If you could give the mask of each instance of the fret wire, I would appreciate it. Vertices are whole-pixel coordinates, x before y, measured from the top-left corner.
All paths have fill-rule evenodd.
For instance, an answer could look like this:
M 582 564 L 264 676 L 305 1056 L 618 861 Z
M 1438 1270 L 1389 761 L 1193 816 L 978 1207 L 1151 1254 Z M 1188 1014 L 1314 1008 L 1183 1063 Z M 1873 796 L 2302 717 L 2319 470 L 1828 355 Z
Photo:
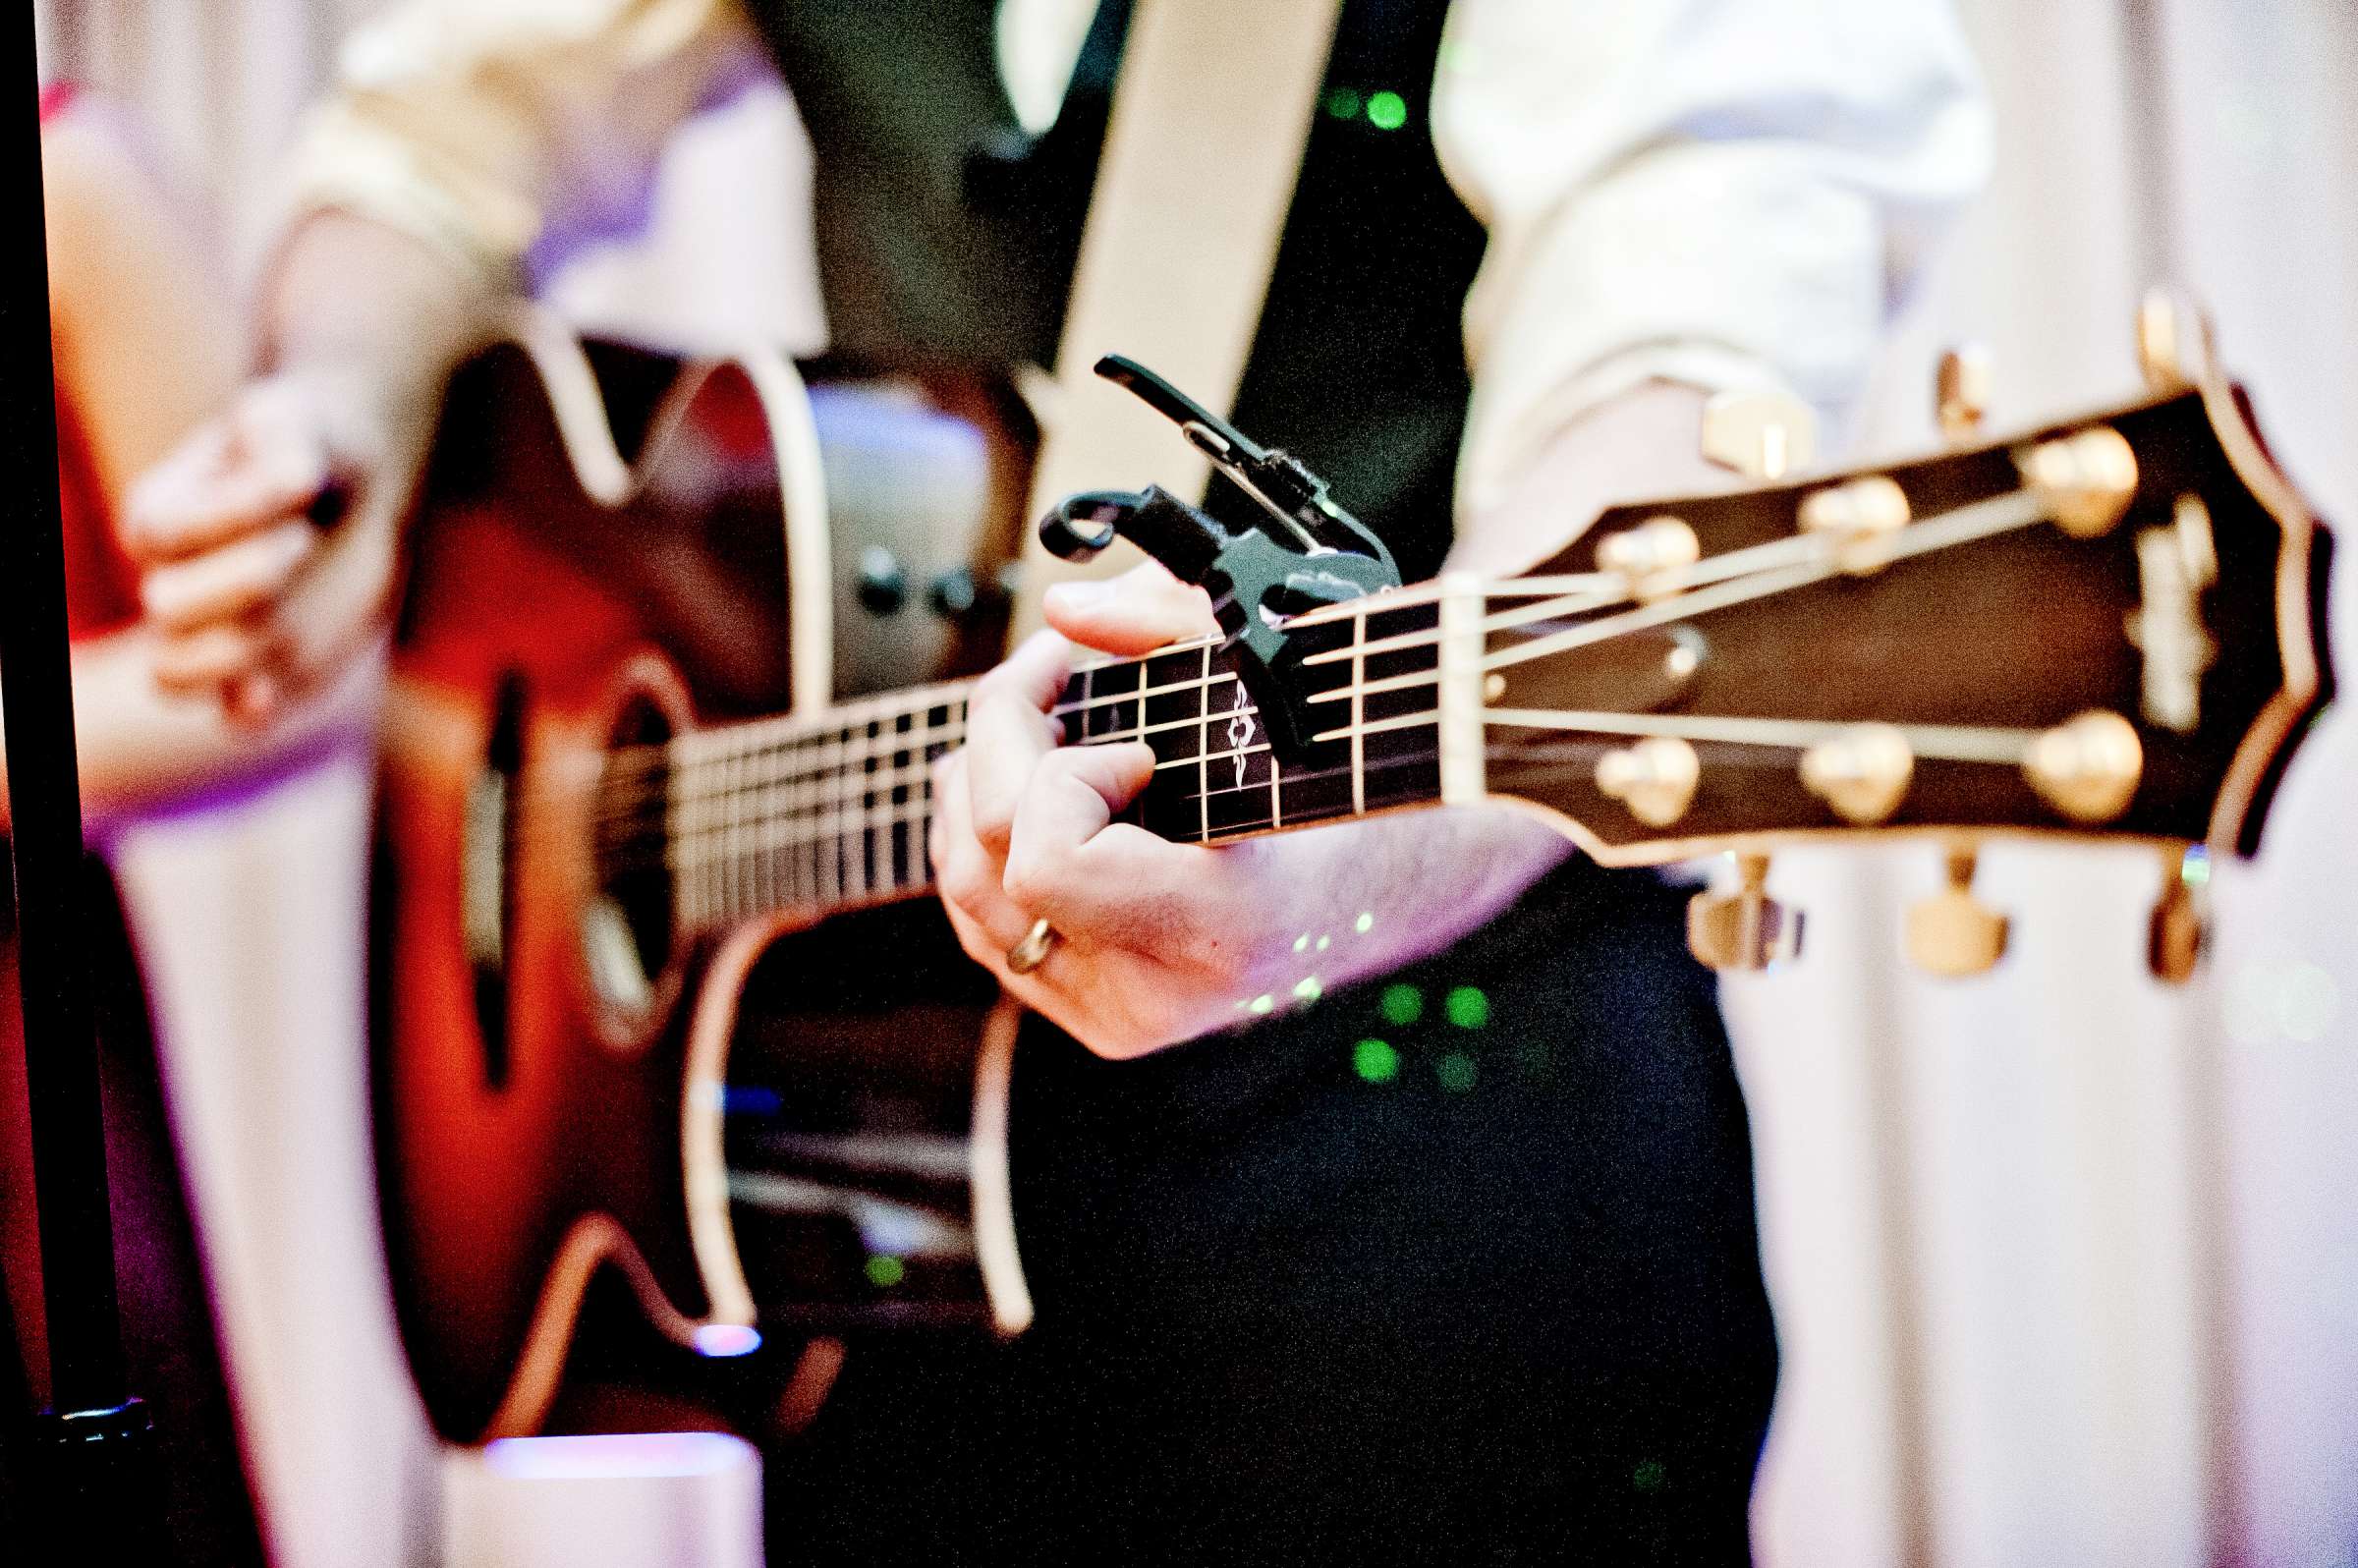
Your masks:
M 1199 775 L 1198 793 L 1200 841 L 1208 842 L 1211 836 L 1208 808 L 1208 731 L 1210 672 L 1210 645 L 1207 643 L 1202 653 L 1203 678 L 1197 688 L 1197 701 L 1199 717 L 1198 753 L 1195 760 Z
M 685 830 L 672 835 L 675 842 L 694 843 L 698 838 L 726 833 L 744 821 L 756 823 L 792 817 L 845 817 L 861 810 L 860 793 L 850 787 L 845 787 L 830 794 L 810 794 L 788 802 L 780 810 L 739 812 L 724 821 L 714 821 L 701 831 Z M 887 788 L 916 785 L 927 776 L 927 765 L 915 758 L 898 769 L 870 774 Z M 718 853 L 707 848 L 706 854 Z
M 851 879 L 851 893 L 858 898 L 868 897 L 868 874 L 872 868 L 868 861 L 868 753 L 874 738 L 874 725 L 861 740 L 861 756 L 851 766 L 850 779 L 859 784 L 859 803 L 851 807 L 851 841 L 843 851 L 849 858 L 854 875 Z
M 1221 671 L 1157 687 L 1148 687 L 1138 691 L 1119 693 L 1056 705 L 1048 710 L 1050 716 L 1060 716 L 1094 706 L 1101 706 L 1144 698 L 1176 694 L 1238 679 L 1233 671 Z M 1097 665 L 1074 671 L 1075 675 L 1087 678 L 1095 670 L 1117 666 Z M 1212 644 L 1204 644 L 1207 666 Z M 1161 657 L 1174 649 L 1159 649 L 1152 657 Z
M 700 793 L 724 795 L 787 783 L 808 776 L 839 771 L 844 758 L 852 754 L 848 731 L 808 738 L 787 752 L 772 750 L 724 756 L 685 764 L 680 771 L 702 777 L 719 777 L 721 783 L 707 786 Z M 964 711 L 953 708 L 938 725 L 928 719 L 926 740 L 963 738 Z M 789 765 L 760 772 L 732 773 L 732 766 L 759 760 L 785 761 Z
M 738 825 L 736 818 L 732 815 L 721 818 L 722 836 L 720 845 L 721 902 L 723 908 L 735 912 L 743 908 L 737 886 L 738 867 L 734 847 Z M 735 773 L 741 754 L 724 759 L 721 766 L 721 776 L 724 786 L 730 793 L 734 793 Z
M 780 850 L 814 845 L 842 844 L 843 835 L 838 823 L 808 832 L 770 832 L 748 841 L 748 848 L 754 855 L 772 854 Z M 889 821 L 929 821 L 929 812 L 922 803 L 913 802 L 886 814 L 883 819 Z M 763 908 L 784 906 L 755 906 L 727 912 L 734 914 L 758 912 Z M 774 824 L 809 825 L 793 818 L 778 818 Z
M 1365 654 L 1369 616 L 1363 614 L 1353 617 L 1353 633 L 1351 674 L 1353 694 L 1351 711 L 1350 762 L 1352 791 L 1352 809 L 1356 814 L 1365 812 L 1364 738 L 1360 728 L 1364 721 L 1364 705 Z
M 1376 771 L 1396 768 L 1433 765 L 1437 754 L 1421 754 L 1416 756 L 1377 759 L 1369 765 Z M 1265 821 L 1248 821 L 1224 826 L 1219 832 L 1223 835 L 1274 825 Z M 1334 776 L 1345 770 L 1337 768 L 1308 770 L 1294 776 L 1299 782 Z M 1223 786 L 1212 790 L 1213 795 L 1232 795 L 1251 792 L 1256 787 L 1248 785 L 1240 788 Z

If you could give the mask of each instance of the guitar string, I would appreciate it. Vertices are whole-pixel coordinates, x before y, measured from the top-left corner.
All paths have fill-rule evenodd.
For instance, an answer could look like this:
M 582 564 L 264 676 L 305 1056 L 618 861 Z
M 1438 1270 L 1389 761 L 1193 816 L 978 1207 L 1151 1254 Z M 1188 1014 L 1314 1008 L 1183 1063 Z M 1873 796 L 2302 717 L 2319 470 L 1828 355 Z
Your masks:
M 757 802 L 783 802 L 783 810 L 732 811 L 725 819 L 697 819 L 692 812 L 666 832 L 617 840 L 609 834 L 601 843 L 601 864 L 614 870 L 667 862 L 676 870 L 694 870 L 709 863 L 758 858 L 773 851 L 876 834 L 904 821 L 925 819 L 931 803 L 930 766 L 910 761 L 884 769 L 807 774 L 790 783 L 743 791 Z M 1275 802 L 1283 785 L 1341 775 L 1351 768 L 1276 771 L 1276 789 L 1267 778 L 1240 790 L 1254 794 L 1268 789 Z M 1200 766 L 1267 750 L 1263 746 L 1166 760 L 1158 766 Z M 882 858 L 882 841 L 868 841 L 854 854 L 855 883 L 869 878 L 868 857 Z M 1124 726 L 1096 738 L 1100 741 L 1125 739 L 1139 732 L 1138 726 Z M 1423 756 L 1379 760 L 1377 767 L 1408 765 L 1431 759 Z M 913 793 L 898 803 L 890 797 L 903 788 Z M 624 853 L 660 846 L 658 854 Z M 1265 822 L 1277 821 L 1281 804 L 1276 807 Z M 1255 716 L 1259 710 L 1248 706 L 1236 711 Z
M 1790 553 L 1796 545 L 1830 557 L 1781 573 L 1765 573 L 1714 592 L 1686 592 L 1623 615 L 1593 622 L 1488 657 L 1485 666 L 1490 668 L 1604 641 L 1656 625 L 1823 581 L 1841 569 L 1824 540 L 1802 537 L 1747 551 L 1760 560 L 1768 548 Z M 848 740 L 861 746 L 860 761 L 920 749 L 905 743 L 920 739 L 927 745 L 946 738 L 951 725 L 931 723 L 929 709 L 955 705 L 935 700 L 962 696 L 969 688 L 945 686 L 870 700 L 865 709 L 876 715 L 864 725 L 833 725 L 817 735 L 804 734 L 794 738 L 799 754 L 842 748 Z M 2045 520 L 2039 497 L 2028 491 L 2014 491 L 1913 525 L 1892 541 L 1886 559 L 1899 559 Z M 1528 722 L 1539 727 L 1597 730 L 1605 733 L 1687 733 L 1710 740 L 1710 719 L 1661 719 L 1641 730 L 1612 727 L 1630 718 L 1620 714 L 1564 715 L 1532 713 L 1499 722 Z M 1203 690 L 1235 677 L 1232 671 L 1194 680 L 1140 687 L 1060 704 L 1052 711 L 1064 713 L 1191 689 Z M 1313 701 L 1364 697 L 1367 693 L 1437 684 L 1439 676 L 1436 672 L 1352 683 L 1334 692 L 1312 695 Z M 1976 733 L 1978 738 L 1965 746 L 1973 759 L 2016 759 L 2027 732 Z M 1432 715 L 1409 715 L 1396 719 L 1358 724 L 1320 733 L 1313 740 L 1329 741 L 1435 721 Z M 1808 745 L 1837 727 L 1793 720 L 1772 739 L 1756 739 L 1752 744 Z M 865 773 L 848 774 L 835 798 L 813 804 L 820 811 L 839 812 L 855 791 L 871 804 L 877 790 Z M 724 795 L 740 793 L 744 788 L 736 779 L 752 756 L 733 747 L 717 756 L 731 769 Z M 1207 766 L 1212 760 L 1234 759 L 1265 746 L 1162 761 L 1157 768 L 1179 765 Z M 921 738 L 916 730 L 882 730 L 880 724 L 928 710 L 927 732 Z M 1958 749 L 1953 737 L 1940 740 L 1925 729 L 1926 755 L 1945 755 Z M 1143 660 L 1107 661 L 1083 667 L 1076 676 L 1110 667 L 1143 668 Z M 1399 606 L 1370 602 L 1355 618 L 1364 623 L 1367 616 Z M 1151 728 L 1185 728 L 1205 723 L 1207 715 Z M 1129 738 L 1130 725 L 1110 734 L 1088 738 L 1099 741 Z M 1424 635 L 1424 643 L 1437 642 L 1437 635 Z M 777 721 L 756 721 L 777 730 Z M 879 751 L 876 743 L 888 741 L 894 744 Z M 774 777 L 756 784 L 775 785 Z M 842 718 L 844 709 L 828 716 Z M 813 775 L 793 774 L 791 780 Z M 1142 737 L 1149 727 L 1137 727 Z
M 1594 621 L 1486 656 L 1486 670 L 1564 651 L 1826 580 L 1842 571 L 1836 542 L 1818 535 L 1797 535 L 1718 556 L 1673 574 L 1683 583 L 1723 581 L 1743 569 L 1730 562 L 1751 562 L 1755 573 L 1714 591 L 1682 591 L 1620 615 Z M 1905 558 L 2047 520 L 2042 497 L 2020 488 L 1911 525 L 1891 539 L 1885 561 Z M 753 722 L 777 738 L 771 744 L 789 765 L 806 761 L 811 751 L 850 736 L 870 742 L 900 738 L 902 731 L 859 737 L 855 732 L 962 699 L 972 687 L 950 684 L 881 699 L 831 713 L 825 731 L 795 733 L 779 719 Z M 1233 681 L 1233 671 L 1062 701 L 1049 711 L 1054 716 Z M 1486 618 L 1485 627 L 1516 625 L 1625 600 L 1624 592 L 1548 600 Z M 1438 683 L 1437 670 L 1352 682 L 1309 697 L 1309 701 L 1333 701 Z M 1306 656 L 1305 662 L 1333 660 L 1438 644 L 1439 633 L 1426 630 Z M 730 726 L 690 736 L 740 768 L 763 749 L 740 744 L 752 726 Z M 1323 618 L 1354 609 L 1358 619 L 1404 606 L 1382 599 L 1310 612 Z M 1113 667 L 1143 668 L 1145 659 L 1099 661 L 1075 670 L 1076 676 Z M 1485 588 L 1486 597 L 1520 596 L 1531 585 L 1510 582 Z M 1761 569 L 1795 554 L 1806 558 L 1781 573 Z M 1160 658 L 1191 650 L 1182 644 L 1146 657 Z M 701 760 L 692 750 L 676 761 L 689 768 Z M 1167 727 L 1186 728 L 1201 722 L 1192 717 Z M 733 775 L 723 795 L 742 788 Z

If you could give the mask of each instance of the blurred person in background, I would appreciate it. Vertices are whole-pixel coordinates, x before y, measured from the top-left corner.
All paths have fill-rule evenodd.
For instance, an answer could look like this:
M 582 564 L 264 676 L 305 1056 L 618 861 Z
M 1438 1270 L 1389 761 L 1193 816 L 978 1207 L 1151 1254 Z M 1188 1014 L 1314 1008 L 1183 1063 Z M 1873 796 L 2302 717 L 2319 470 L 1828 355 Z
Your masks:
M 1148 572 L 1048 595 L 1050 624 L 979 697 L 973 749 L 947 769 L 937 863 L 967 949 L 1089 1049 L 1041 1031 L 1019 1055 L 1010 1142 L 1037 1326 L 969 1376 L 847 1382 L 778 1473 L 773 1558 L 1022 1549 L 1108 1557 L 1596 1554 L 1605 1560 L 1742 1560 L 1747 1496 L 1774 1382 L 1774 1346 L 1756 1250 L 1745 1122 L 1709 979 L 1682 951 L 1680 897 L 1649 875 L 1602 872 L 1505 812 L 1433 812 L 1208 851 L 1088 834 L 1139 779 L 1041 752 L 1035 706 L 1078 644 L 1133 651 L 1202 628 L 1202 597 Z M 1342 14 L 1235 420 L 1304 456 L 1419 578 L 1443 563 L 1507 571 L 1550 554 L 1604 502 L 1726 483 L 1696 452 L 1702 402 L 1718 389 L 1787 388 L 1838 419 L 1860 392 L 1885 323 L 1943 218 L 1981 179 L 1989 132 L 1956 23 L 1940 0 L 1842 0 L 1800 19 L 1765 0 L 1677 8 L 1630 0 L 1349 0 Z M 378 635 L 398 575 L 400 529 L 443 383 L 506 295 L 639 202 L 664 136 L 764 53 L 792 86 L 815 150 L 818 255 L 834 357 L 876 367 L 1008 372 L 1052 357 L 1130 6 L 604 0 L 500 8 L 413 0 L 358 36 L 296 159 L 297 203 L 259 302 L 263 375 L 147 480 L 133 525 L 149 605 L 170 627 L 158 676 L 253 724 L 341 672 Z M 1293 933 L 1383 911 L 1330 973 L 1320 1005 L 1222 1034 Z M 1351 1042 L 1379 1027 L 1412 1062 L 1461 1052 L 1465 1068 L 1371 1093 Z M 1037 973 L 1010 975 L 1004 955 L 1053 886 L 1061 948 Z M 1006 875 L 1015 821 L 1058 820 L 1054 863 Z M 1007 82 L 1067 83 L 1044 130 L 1018 127 Z M 309 519 L 329 492 L 345 515 L 326 532 Z
M 102 853 L 111 831 L 144 812 L 177 808 L 208 789 L 285 763 L 360 713 L 354 674 L 259 727 L 230 723 L 219 703 L 169 696 L 154 679 L 159 635 L 141 612 L 140 579 L 120 543 L 119 523 L 131 482 L 228 398 L 236 386 L 242 349 L 224 289 L 201 257 L 186 215 L 151 169 L 121 112 L 65 83 L 42 89 L 40 131 L 60 489 L 78 759 L 87 833 Z M 109 878 L 94 865 L 84 899 L 101 1045 L 109 1172 L 114 1184 L 116 1240 L 132 1378 L 157 1411 L 175 1539 L 187 1562 L 251 1562 L 258 1556 L 198 1259 L 165 1111 L 156 1051 L 129 934 Z M 0 966 L 0 1242 L 13 1350 L 5 1365 L 15 1399 L 28 1405 L 46 1398 L 47 1367 L 11 899 L 0 910 L 9 924 Z M 9 827 L 4 777 L 0 778 L 0 834 Z

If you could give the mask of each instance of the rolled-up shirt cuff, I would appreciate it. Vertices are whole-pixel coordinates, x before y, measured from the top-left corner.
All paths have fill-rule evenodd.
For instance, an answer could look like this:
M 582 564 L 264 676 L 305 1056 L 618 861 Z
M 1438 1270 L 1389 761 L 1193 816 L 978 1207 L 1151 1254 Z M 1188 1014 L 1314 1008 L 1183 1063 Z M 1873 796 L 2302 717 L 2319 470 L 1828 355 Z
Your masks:
M 1473 517 L 1503 496 L 1559 432 L 1600 404 L 1648 380 L 1669 380 L 1711 390 L 1773 388 L 1791 391 L 1831 417 L 1843 415 L 1874 363 L 1885 297 L 1884 238 L 1877 201 L 1808 145 L 1769 143 L 1697 143 L 1657 149 L 1533 222 L 1500 227 L 1467 307 L 1467 326 L 1477 387 L 1460 467 L 1458 514 Z
M 339 99 L 312 111 L 301 134 L 264 231 L 278 245 L 308 216 L 331 210 L 351 213 L 404 232 L 444 255 L 451 263 L 496 291 L 516 286 L 523 258 L 541 230 L 541 215 L 533 205 L 456 161 L 442 158 L 416 138 L 371 122 L 364 108 Z

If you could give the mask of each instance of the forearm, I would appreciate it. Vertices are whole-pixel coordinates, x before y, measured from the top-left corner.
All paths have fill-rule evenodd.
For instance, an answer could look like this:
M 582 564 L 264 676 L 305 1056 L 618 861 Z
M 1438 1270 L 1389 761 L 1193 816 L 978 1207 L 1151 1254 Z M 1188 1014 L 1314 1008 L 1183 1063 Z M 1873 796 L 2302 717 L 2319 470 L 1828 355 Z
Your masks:
M 1668 382 L 1649 382 L 1597 407 L 1557 434 L 1497 503 L 1463 517 L 1448 568 L 1498 577 L 1526 570 L 1562 549 L 1606 506 L 1652 497 L 1669 497 L 1726 486 L 1730 476 L 1704 461 L 1698 444 L 1704 392 Z M 1423 911 L 1430 951 L 1486 923 L 1570 853 L 1570 845 L 1555 828 L 1529 812 L 1497 806 L 1445 813 L 1428 825 L 1370 823 L 1372 833 L 1422 832 L 1425 842 L 1344 857 L 1336 871 L 1348 877 L 1351 864 L 1373 866 L 1409 880 L 1395 889 L 1377 885 L 1370 895 L 1415 900 L 1433 872 L 1446 867 L 1453 890 L 1444 907 Z M 1384 961 L 1397 964 L 1421 956 L 1416 942 L 1405 942 Z
M 260 772 L 328 743 L 341 732 L 360 733 L 370 720 L 378 671 L 372 661 L 356 661 L 335 683 L 289 710 L 260 733 L 231 723 L 215 702 L 171 697 L 157 691 L 151 675 L 153 634 L 135 628 L 76 645 L 72 657 L 77 758 L 85 819 L 98 824 L 220 783 Z M 0 772 L 0 830 L 9 822 L 4 771 Z
M 358 379 L 387 405 L 409 408 L 434 403 L 451 369 L 491 331 L 498 297 L 487 276 L 415 235 L 380 220 L 332 208 L 307 214 L 285 241 L 265 285 L 258 313 L 258 355 L 264 370 Z

